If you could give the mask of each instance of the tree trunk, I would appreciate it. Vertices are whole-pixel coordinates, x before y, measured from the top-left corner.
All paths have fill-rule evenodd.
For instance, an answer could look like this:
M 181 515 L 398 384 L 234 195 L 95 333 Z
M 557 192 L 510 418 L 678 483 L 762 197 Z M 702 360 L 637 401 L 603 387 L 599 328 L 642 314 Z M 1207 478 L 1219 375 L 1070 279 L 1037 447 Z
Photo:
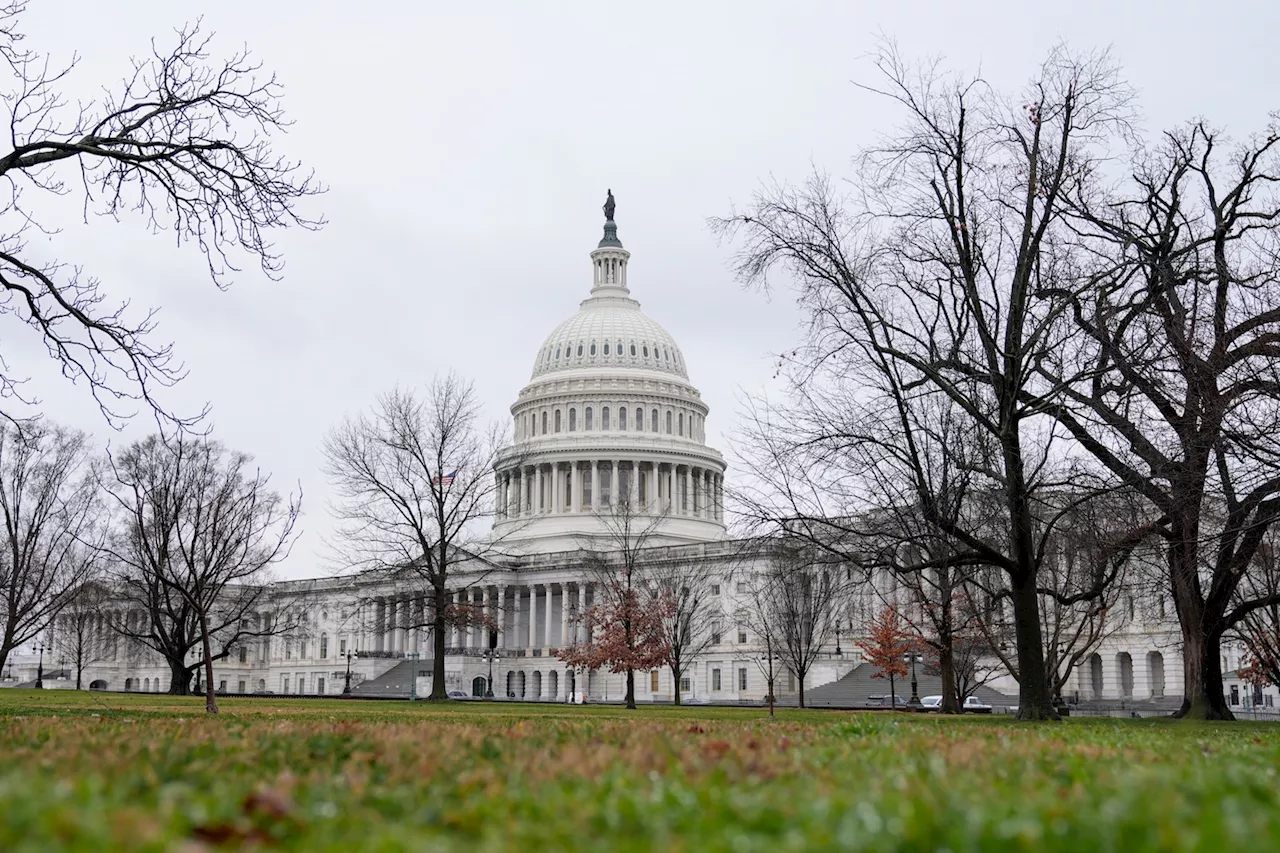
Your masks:
M 891 702 L 890 706 L 891 710 L 896 710 L 896 694 L 894 674 L 890 671 L 889 677 L 891 693 Z
M 75 690 L 80 691 L 82 688 L 82 678 L 83 668 L 79 665 L 77 665 L 76 670 L 76 681 Z
M 671 669 L 673 680 L 673 689 L 674 703 L 677 707 L 681 705 L 680 668 L 678 664 L 672 664 Z
M 770 719 L 774 719 L 775 715 L 775 704 L 774 679 L 772 675 L 770 675 L 767 686 L 768 692 L 767 698 L 769 707 L 769 713 Z
M 201 632 L 201 638 L 204 660 L 206 687 L 205 686 L 206 709 L 207 714 L 219 714 L 216 698 L 211 650 L 211 643 L 209 635 L 207 616 L 204 611 L 199 612 Z
M 1221 636 L 1206 632 L 1201 624 L 1189 622 L 1182 627 L 1183 645 L 1184 692 L 1183 704 L 1173 716 L 1177 718 L 1201 720 L 1236 720 L 1224 696 L 1221 662 Z
M 952 643 L 948 640 L 941 643 L 938 650 L 939 656 L 939 670 L 941 681 L 942 698 L 940 712 L 946 714 L 961 714 L 961 700 L 959 695 L 954 662 L 954 651 Z
M 803 672 L 797 675 L 798 683 L 798 704 L 799 708 L 805 708 L 805 693 L 804 684 L 805 680 Z M 772 694 L 772 688 L 770 688 L 771 692 Z
M 1013 612 L 1019 673 L 1019 708 L 1016 719 L 1038 721 L 1060 719 L 1052 701 L 1052 686 L 1044 659 L 1038 596 L 1034 573 L 1020 572 L 1011 577 Z
M 626 671 L 626 707 L 629 709 L 636 709 L 635 690 L 635 675 L 633 669 L 629 668 Z
M 175 660 L 171 658 L 168 662 L 171 672 L 171 683 L 168 691 L 168 695 L 183 696 L 190 695 L 190 675 L 183 659 Z
M 432 668 L 432 687 L 428 699 L 433 700 L 448 700 L 445 679 L 445 661 L 447 634 L 447 628 L 443 616 L 447 611 L 447 599 L 445 586 L 440 582 L 433 590 L 432 644 L 433 663 Z M 416 677 L 416 670 L 412 677 Z

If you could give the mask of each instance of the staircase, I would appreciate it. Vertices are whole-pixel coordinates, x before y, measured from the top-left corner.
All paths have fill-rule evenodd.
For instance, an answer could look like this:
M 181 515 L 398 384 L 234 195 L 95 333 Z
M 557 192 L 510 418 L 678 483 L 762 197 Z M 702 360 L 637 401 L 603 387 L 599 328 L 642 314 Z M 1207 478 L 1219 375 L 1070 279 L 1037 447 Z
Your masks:
M 410 698 L 410 688 L 417 671 L 422 670 L 431 671 L 431 660 L 403 660 L 375 678 L 366 680 L 352 687 L 351 695 L 355 697 L 374 698 Z
M 857 708 L 880 707 L 879 703 L 872 705 L 870 696 L 890 696 L 889 678 L 872 677 L 880 671 L 870 663 L 861 663 L 839 680 L 818 687 L 807 689 L 805 695 L 806 706 L 817 708 Z M 979 687 L 971 693 L 993 708 L 993 713 L 1001 713 L 1009 707 L 1017 704 L 1017 699 L 987 687 Z M 928 675 L 917 670 L 919 697 L 942 694 L 941 677 Z M 897 696 L 909 699 L 911 695 L 911 680 L 909 675 L 904 678 L 896 678 L 894 690 Z M 798 695 L 779 696 L 778 705 L 798 705 Z

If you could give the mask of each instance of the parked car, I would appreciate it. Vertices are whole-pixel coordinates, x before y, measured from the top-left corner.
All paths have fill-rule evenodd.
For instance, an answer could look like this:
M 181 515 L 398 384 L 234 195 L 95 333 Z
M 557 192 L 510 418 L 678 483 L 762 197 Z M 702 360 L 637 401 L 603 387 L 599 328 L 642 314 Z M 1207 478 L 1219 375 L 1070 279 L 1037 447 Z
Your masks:
M 868 697 L 868 704 L 872 706 L 881 707 L 890 707 L 891 699 L 890 695 L 874 695 Z M 907 698 L 902 696 L 891 697 L 896 700 L 893 707 L 904 708 L 907 706 Z
M 990 714 L 993 711 L 992 706 L 981 701 L 978 697 L 972 696 L 967 696 L 962 707 L 963 712 L 968 713 Z
M 943 697 L 939 695 L 924 696 L 921 700 L 921 704 L 924 709 L 929 712 L 936 712 L 940 711 Z
M 447 692 L 448 699 L 463 700 L 471 698 L 465 691 L 455 689 Z

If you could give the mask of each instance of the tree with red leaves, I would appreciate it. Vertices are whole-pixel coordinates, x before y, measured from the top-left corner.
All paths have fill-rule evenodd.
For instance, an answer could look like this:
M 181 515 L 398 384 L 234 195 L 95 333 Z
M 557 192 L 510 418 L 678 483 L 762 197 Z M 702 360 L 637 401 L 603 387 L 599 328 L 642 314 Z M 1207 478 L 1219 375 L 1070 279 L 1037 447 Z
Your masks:
M 635 709 L 635 672 L 650 670 L 671 665 L 671 647 L 665 626 L 675 609 L 671 596 L 665 593 L 653 593 L 615 578 L 607 586 L 603 601 L 586 609 L 580 618 L 587 628 L 587 642 L 557 651 L 556 655 L 569 666 L 590 670 L 607 669 L 613 673 L 626 673 L 626 707 Z
M 856 643 L 864 652 L 867 661 L 879 669 L 872 677 L 890 679 L 891 707 L 896 709 L 895 676 L 907 676 L 906 655 L 914 650 L 915 642 L 895 608 L 888 607 L 869 623 L 867 638 Z

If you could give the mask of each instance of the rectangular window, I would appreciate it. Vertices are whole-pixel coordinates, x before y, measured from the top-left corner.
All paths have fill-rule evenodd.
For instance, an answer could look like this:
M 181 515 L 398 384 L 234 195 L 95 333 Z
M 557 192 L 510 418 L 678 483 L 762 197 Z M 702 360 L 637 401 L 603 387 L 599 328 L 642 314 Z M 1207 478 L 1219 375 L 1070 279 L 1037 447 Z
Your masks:
M 739 627 L 738 632 L 738 644 L 745 644 L 747 641 L 747 633 L 745 628 Z
M 247 663 L 247 647 L 241 646 L 239 649 L 239 663 Z
M 1230 705 L 1234 706 L 1239 705 L 1240 700 L 1239 689 L 1239 685 L 1232 685 L 1230 688 Z
M 286 641 L 285 643 L 284 660 L 291 660 L 292 650 L 292 644 L 290 641 Z
M 718 667 L 711 670 L 711 681 L 712 685 L 711 688 L 713 692 L 717 692 L 721 690 L 721 671 Z
M 720 584 L 713 584 L 711 587 L 711 593 L 713 596 L 717 596 L 721 595 L 721 588 Z
M 320 643 L 320 659 L 327 659 L 328 655 L 328 640 L 327 636 L 322 636 Z
M 340 639 L 339 652 L 339 657 L 345 657 L 347 650 L 347 641 L 344 637 L 344 639 Z
M 290 680 L 288 675 L 282 673 L 281 680 L 281 689 L 282 693 L 287 695 L 289 692 L 290 684 Z
M 299 675 L 297 687 L 297 694 L 304 694 L 306 689 L 305 686 L 305 675 Z
M 241 679 L 238 683 L 238 687 L 237 692 L 240 694 L 244 694 L 246 691 L 246 682 Z
M 659 692 L 659 672 L 655 670 L 650 672 L 650 692 L 655 693 Z
M 687 676 L 680 678 L 680 688 L 682 693 L 688 693 L 692 691 L 691 678 Z
M 787 690 L 790 692 L 794 692 L 796 688 L 795 674 L 789 670 L 787 672 Z
M 716 646 L 722 642 L 722 633 L 718 626 L 711 631 L 711 643 Z
M 745 594 L 747 591 L 747 585 L 745 581 L 738 581 L 736 585 L 736 592 L 739 594 Z
M 317 680 L 317 693 L 322 696 L 325 692 L 325 679 L 322 677 Z
M 223 693 L 227 693 L 227 684 L 226 680 L 220 680 L 219 683 L 218 692 Z
M 739 668 L 738 673 L 738 687 L 739 691 L 747 691 L 747 668 Z

